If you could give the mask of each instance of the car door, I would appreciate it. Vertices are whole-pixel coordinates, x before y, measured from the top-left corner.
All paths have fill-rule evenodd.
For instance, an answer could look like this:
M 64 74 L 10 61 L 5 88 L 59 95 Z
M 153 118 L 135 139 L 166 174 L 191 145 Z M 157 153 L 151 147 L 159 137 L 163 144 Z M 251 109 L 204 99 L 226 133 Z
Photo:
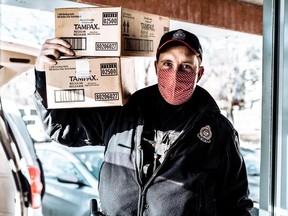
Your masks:
M 13 215 L 17 216 L 19 215 L 23 216 L 27 215 L 42 216 L 41 201 L 41 197 L 44 192 L 44 188 L 45 184 L 41 175 L 41 164 L 37 157 L 33 144 L 26 127 L 20 115 L 17 111 L 20 112 L 15 107 L 7 106 L 7 102 L 3 103 L 3 100 L 0 100 L 0 146 L 1 144 L 0 151 L 0 192 L 0 215 Z
M 9 165 L 9 161 L 5 153 L 5 151 L 9 154 L 5 148 L 2 136 L 1 135 L 0 148 L 0 190 L 1 188 L 0 198 L 1 202 L 0 203 L 0 215 L 12 216 L 19 215 L 20 212 L 23 212 L 23 215 L 26 215 L 27 213 L 25 210 L 25 205 L 20 204 L 22 203 L 19 201 L 25 197 L 21 198 L 21 192 L 19 197 L 18 195 L 17 197 L 17 190 L 20 190 L 20 188 L 16 186 L 19 185 L 18 178 L 16 174 L 15 176 L 16 178 L 13 177 L 13 174 L 11 170 Z M 10 152 L 12 157 L 13 152 Z

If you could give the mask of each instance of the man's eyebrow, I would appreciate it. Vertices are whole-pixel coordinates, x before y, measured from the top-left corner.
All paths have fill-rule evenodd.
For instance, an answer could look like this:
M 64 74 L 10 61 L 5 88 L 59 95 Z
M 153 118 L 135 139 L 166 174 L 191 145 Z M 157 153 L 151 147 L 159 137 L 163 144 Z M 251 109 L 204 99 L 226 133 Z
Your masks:
M 160 60 L 160 62 L 172 62 L 172 60 L 170 59 L 165 58 L 165 59 Z
M 181 64 L 192 64 L 192 65 L 196 64 L 196 61 L 192 60 L 190 61 L 186 61 Z

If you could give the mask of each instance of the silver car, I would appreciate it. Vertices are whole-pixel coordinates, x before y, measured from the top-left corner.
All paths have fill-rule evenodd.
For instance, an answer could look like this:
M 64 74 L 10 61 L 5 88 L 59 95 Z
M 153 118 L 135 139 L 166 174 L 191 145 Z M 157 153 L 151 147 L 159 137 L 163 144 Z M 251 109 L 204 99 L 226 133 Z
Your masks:
M 78 216 L 88 216 L 90 213 L 90 200 L 95 198 L 100 206 L 98 190 L 99 173 L 104 157 L 104 146 L 67 147 L 54 142 L 49 143 L 40 143 L 35 146 L 38 155 L 42 163 L 45 177 L 46 188 L 43 200 L 43 214 L 46 216 L 58 215 L 65 216 L 77 215 Z

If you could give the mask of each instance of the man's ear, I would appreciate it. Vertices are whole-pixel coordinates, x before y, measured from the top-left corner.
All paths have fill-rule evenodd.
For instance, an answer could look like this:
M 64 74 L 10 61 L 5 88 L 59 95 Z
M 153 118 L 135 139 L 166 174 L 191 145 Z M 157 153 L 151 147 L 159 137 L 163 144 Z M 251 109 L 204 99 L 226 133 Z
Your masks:
M 201 66 L 200 65 L 198 73 L 197 84 L 199 82 L 202 77 L 202 76 L 204 73 L 204 68 L 205 67 Z
M 154 62 L 155 72 L 157 76 L 157 63 L 158 63 L 156 59 Z

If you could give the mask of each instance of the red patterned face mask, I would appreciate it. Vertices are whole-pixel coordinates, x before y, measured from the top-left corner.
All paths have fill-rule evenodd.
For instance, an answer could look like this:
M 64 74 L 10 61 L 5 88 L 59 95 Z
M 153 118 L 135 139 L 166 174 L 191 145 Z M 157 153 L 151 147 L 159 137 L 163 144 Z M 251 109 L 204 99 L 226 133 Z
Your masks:
M 184 70 L 182 71 L 176 71 L 172 69 L 157 69 L 158 81 L 158 87 L 161 94 L 165 101 L 173 105 L 178 105 L 182 104 L 186 102 L 191 98 L 195 88 L 196 84 L 195 80 L 197 76 L 196 77 L 196 72 L 188 72 Z

